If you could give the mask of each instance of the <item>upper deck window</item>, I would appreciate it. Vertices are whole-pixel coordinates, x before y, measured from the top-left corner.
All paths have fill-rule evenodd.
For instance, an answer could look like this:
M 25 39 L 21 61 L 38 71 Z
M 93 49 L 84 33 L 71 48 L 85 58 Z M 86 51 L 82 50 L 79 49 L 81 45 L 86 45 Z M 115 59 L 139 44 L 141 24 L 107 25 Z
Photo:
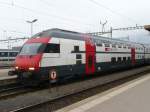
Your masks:
M 100 47 L 104 46 L 101 44 L 103 43 L 97 43 L 96 45 Z
M 50 43 L 49 45 L 48 43 L 45 49 L 45 53 L 60 53 L 60 44 L 58 44 Z
M 74 46 L 74 50 L 75 52 L 79 52 L 79 46 Z
M 125 50 L 127 48 L 125 44 L 123 47 Z
M 122 48 L 122 44 L 121 46 L 119 43 L 118 48 Z
M 8 52 L 0 52 L 0 57 L 7 57 L 8 56 Z
M 106 42 L 105 47 L 110 47 L 110 44 L 107 44 Z
M 116 45 L 114 44 L 112 44 L 112 48 L 116 48 Z

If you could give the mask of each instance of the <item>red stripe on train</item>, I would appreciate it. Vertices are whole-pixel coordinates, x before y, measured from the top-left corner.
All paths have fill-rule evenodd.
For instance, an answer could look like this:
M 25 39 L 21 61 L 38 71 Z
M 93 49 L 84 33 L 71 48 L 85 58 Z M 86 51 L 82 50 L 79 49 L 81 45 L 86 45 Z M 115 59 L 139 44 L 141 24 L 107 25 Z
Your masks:
M 131 48 L 131 61 L 132 65 L 135 65 L 135 48 Z
M 95 65 L 96 59 L 96 55 L 95 51 L 96 53 L 96 49 L 95 45 L 90 37 L 86 35 L 86 37 L 84 34 L 85 44 L 86 58 L 86 63 L 85 67 L 86 71 L 85 70 L 86 74 L 91 74 L 95 73 Z

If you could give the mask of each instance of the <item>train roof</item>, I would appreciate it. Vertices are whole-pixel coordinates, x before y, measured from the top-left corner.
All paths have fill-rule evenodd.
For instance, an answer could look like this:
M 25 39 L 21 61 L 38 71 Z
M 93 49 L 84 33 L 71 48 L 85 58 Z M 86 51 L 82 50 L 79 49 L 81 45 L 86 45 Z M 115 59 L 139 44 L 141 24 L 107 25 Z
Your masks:
M 116 43 L 125 44 L 129 44 L 140 45 L 141 47 L 142 43 L 139 43 L 127 41 L 117 39 L 105 37 L 99 36 L 94 36 L 84 33 L 77 32 L 65 30 L 60 29 L 56 28 L 52 29 L 49 29 L 36 34 L 31 38 L 42 37 L 46 37 L 50 36 L 52 37 L 63 38 L 77 40 L 85 40 L 85 39 L 87 37 L 93 37 L 91 38 L 95 41 L 93 42 L 99 41 L 103 41 L 105 44 L 105 42 L 108 43 Z M 85 37 L 85 38 L 82 38 L 84 37 Z

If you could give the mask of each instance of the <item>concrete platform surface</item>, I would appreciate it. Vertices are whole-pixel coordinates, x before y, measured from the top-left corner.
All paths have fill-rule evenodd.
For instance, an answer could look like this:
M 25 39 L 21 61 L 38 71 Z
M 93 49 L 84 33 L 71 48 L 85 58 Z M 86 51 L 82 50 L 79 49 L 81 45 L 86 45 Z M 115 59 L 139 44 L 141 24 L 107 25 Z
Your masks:
M 150 112 L 150 73 L 146 75 L 132 81 L 131 81 L 107 91 L 91 97 L 79 102 L 56 111 L 59 112 Z
M 9 78 L 13 78 L 17 76 L 8 76 L 8 71 L 12 70 L 10 69 L 0 69 L 0 80 L 6 79 Z

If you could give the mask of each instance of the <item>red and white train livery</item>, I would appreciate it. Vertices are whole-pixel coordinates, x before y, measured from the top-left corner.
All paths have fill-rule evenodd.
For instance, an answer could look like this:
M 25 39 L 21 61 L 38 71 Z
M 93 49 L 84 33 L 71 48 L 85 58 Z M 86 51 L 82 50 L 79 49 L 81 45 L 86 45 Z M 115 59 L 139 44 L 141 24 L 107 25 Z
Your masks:
M 45 80 L 49 80 L 53 82 L 73 76 L 81 76 L 92 75 L 99 72 L 103 71 L 116 70 L 123 68 L 138 66 L 150 63 L 150 46 L 142 44 L 130 42 L 128 41 L 124 41 L 102 37 L 93 36 L 81 33 L 69 31 L 58 29 L 51 29 L 39 33 L 35 35 L 24 44 L 20 52 L 16 58 L 15 63 L 15 72 L 20 80 L 26 80 L 30 82 L 39 82 Z

